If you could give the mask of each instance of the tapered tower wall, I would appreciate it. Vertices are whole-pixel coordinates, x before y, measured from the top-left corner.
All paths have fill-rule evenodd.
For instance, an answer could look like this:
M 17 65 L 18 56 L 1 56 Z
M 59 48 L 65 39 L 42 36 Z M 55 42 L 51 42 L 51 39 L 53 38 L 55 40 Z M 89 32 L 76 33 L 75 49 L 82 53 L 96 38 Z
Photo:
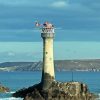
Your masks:
M 41 36 L 43 40 L 43 62 L 42 75 L 42 79 L 41 80 L 43 84 L 43 88 L 46 89 L 49 85 L 55 78 L 54 67 L 54 62 L 53 49 L 53 45 L 54 33 L 54 29 L 49 29 L 43 28 L 42 31 Z

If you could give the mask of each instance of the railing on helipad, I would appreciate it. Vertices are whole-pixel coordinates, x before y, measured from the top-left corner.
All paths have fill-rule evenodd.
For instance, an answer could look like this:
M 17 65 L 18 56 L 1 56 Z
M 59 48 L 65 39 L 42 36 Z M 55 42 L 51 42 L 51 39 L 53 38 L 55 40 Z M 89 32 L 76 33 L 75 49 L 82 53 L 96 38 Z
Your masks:
M 41 32 L 42 30 L 41 35 L 43 38 L 53 38 L 54 36 L 54 32 L 55 34 L 54 29 L 55 28 L 42 28 Z

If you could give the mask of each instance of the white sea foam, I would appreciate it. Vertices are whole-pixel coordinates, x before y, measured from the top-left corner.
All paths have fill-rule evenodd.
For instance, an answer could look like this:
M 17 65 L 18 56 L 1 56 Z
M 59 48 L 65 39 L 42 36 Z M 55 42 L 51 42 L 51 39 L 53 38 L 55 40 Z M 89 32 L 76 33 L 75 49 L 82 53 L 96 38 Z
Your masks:
M 98 95 L 98 98 L 95 100 L 100 100 L 100 93 L 96 95 Z
M 0 98 L 0 100 L 24 100 L 22 98 L 18 98 L 11 97 L 7 98 Z
M 23 100 L 23 98 L 19 98 L 11 97 L 3 97 L 1 98 L 0 99 L 1 100 Z M 7 92 L 5 93 L 9 95 L 15 93 L 15 91 L 10 91 L 12 92 Z
M 12 94 L 16 92 L 14 91 L 10 91 L 12 92 L 7 92 L 5 93 L 9 93 Z

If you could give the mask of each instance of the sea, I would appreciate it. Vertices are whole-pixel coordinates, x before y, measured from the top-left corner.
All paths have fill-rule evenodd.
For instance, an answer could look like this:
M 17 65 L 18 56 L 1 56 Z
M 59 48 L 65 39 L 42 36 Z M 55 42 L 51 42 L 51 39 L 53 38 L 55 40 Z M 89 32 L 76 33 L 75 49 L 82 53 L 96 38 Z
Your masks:
M 41 78 L 41 71 L 36 71 L 34 72 L 0 72 L 0 82 L 5 86 L 10 88 L 10 92 L 4 93 L 0 93 L 0 100 L 23 100 L 23 98 L 16 98 L 12 97 L 12 93 L 14 93 L 16 91 L 25 87 L 28 87 L 40 82 Z M 63 82 L 76 81 L 82 82 L 88 85 L 88 87 L 91 92 L 99 95 L 100 93 L 100 72 L 96 72 L 80 71 L 65 71 L 61 72 L 55 72 L 56 78 L 55 76 L 56 80 Z M 100 100 L 100 98 L 96 99 L 99 100 Z

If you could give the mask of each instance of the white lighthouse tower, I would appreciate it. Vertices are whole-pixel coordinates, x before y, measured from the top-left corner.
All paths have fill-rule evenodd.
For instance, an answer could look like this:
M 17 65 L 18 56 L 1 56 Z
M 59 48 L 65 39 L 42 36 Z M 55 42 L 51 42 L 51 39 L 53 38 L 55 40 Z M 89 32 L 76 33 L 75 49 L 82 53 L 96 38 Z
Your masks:
M 53 49 L 53 44 L 54 32 L 54 28 L 52 27 L 53 28 L 43 27 L 42 30 L 41 36 L 43 40 L 43 64 L 42 73 L 42 77 L 41 81 L 43 89 L 47 89 L 55 78 L 54 65 Z

